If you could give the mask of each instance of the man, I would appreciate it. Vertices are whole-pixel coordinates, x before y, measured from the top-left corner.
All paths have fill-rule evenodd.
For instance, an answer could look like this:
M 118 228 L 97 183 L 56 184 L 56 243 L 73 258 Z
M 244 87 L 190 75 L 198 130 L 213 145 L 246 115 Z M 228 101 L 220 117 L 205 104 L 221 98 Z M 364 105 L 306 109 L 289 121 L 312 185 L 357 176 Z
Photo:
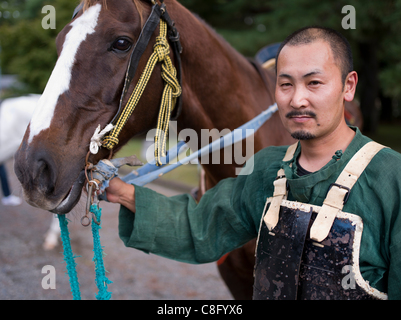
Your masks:
M 340 299 L 401 298 L 401 218 L 400 214 L 401 174 L 397 169 L 401 163 L 401 155 L 387 148 L 383 149 L 361 134 L 357 128 L 347 127 L 344 118 L 344 102 L 353 100 L 358 80 L 357 73 L 353 71 L 351 50 L 347 41 L 338 33 L 329 29 L 315 27 L 302 29 L 289 36 L 283 43 L 277 55 L 277 79 L 275 96 L 283 124 L 299 143 L 290 147 L 269 147 L 254 155 L 254 172 L 224 180 L 204 195 L 198 205 L 188 194 L 167 198 L 147 189 L 126 184 L 118 179 L 112 180 L 107 191 L 108 200 L 121 204 L 119 228 L 120 236 L 125 245 L 180 261 L 192 263 L 203 263 L 213 261 L 258 236 L 257 260 L 255 270 L 254 299 Z

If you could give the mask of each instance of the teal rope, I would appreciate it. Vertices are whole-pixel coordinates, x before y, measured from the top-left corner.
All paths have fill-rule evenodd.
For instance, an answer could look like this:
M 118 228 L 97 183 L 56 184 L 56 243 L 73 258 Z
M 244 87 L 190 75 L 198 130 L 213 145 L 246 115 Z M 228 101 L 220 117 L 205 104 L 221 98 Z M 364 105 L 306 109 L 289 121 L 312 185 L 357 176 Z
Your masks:
M 96 296 L 97 300 L 110 300 L 112 292 L 107 291 L 108 287 L 108 284 L 113 283 L 105 275 L 106 272 L 103 261 L 103 257 L 104 253 L 102 248 L 100 242 L 99 230 L 101 229 L 101 209 L 96 204 L 92 204 L 92 205 L 89 211 L 95 215 L 99 225 L 95 223 L 93 219 L 91 224 L 94 246 L 94 256 L 93 260 L 95 264 L 96 279 L 95 281 L 99 291 Z
M 61 232 L 61 237 L 63 245 L 64 252 L 63 253 L 64 257 L 64 261 L 66 262 L 69 278 L 71 290 L 73 296 L 73 300 L 81 300 L 79 285 L 76 268 L 76 264 L 75 259 L 78 256 L 74 256 L 73 252 L 72 252 L 69 234 L 68 227 L 67 228 L 68 222 L 65 215 L 58 215 Z
M 96 297 L 99 300 L 110 300 L 112 292 L 107 291 L 108 287 L 107 284 L 113 283 L 105 275 L 106 271 L 104 266 L 103 259 L 104 254 L 100 242 L 99 230 L 101 229 L 101 226 L 96 224 L 92 218 L 92 231 L 94 247 L 94 258 L 96 277 L 95 281 L 99 291 Z M 68 222 L 65 215 L 58 215 L 61 232 L 61 238 L 63 243 L 64 255 L 64 260 L 67 265 L 67 270 L 69 277 L 71 290 L 74 300 L 81 300 L 78 278 L 77 275 L 75 257 L 71 248 L 70 238 L 68 228 Z M 92 205 L 90 209 L 91 213 L 95 214 L 97 221 L 101 224 L 101 209 L 96 205 Z

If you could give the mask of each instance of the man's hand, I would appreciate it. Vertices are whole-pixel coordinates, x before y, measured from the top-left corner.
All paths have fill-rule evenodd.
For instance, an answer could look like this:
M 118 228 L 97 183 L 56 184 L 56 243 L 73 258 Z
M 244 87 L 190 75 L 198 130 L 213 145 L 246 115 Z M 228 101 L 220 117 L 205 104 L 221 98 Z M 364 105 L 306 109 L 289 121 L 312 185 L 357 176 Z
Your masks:
M 105 189 L 108 201 L 114 203 L 118 203 L 124 206 L 131 211 L 135 213 L 135 187 L 122 181 L 120 178 L 116 177 L 109 181 L 109 187 Z

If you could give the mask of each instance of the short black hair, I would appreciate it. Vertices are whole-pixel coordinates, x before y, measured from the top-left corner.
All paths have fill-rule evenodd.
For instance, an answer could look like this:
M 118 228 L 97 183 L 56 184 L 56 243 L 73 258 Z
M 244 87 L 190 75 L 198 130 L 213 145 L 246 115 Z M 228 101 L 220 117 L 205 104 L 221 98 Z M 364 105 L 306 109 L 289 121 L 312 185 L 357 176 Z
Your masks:
M 276 55 L 276 75 L 277 73 L 277 64 L 279 55 L 282 49 L 285 45 L 294 46 L 309 44 L 321 40 L 328 42 L 332 50 L 334 59 L 338 61 L 342 76 L 343 85 L 345 84 L 345 80 L 349 72 L 353 71 L 353 60 L 351 47 L 347 39 L 340 33 L 335 30 L 328 28 L 317 26 L 308 26 L 296 31 L 287 37 L 281 44 Z

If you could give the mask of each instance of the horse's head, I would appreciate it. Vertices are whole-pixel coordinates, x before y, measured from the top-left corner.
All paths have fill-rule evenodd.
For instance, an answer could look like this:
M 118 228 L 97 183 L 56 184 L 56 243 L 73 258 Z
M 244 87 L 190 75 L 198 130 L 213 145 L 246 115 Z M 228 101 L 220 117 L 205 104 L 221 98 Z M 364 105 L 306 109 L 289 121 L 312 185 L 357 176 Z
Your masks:
M 15 157 L 15 171 L 23 187 L 25 198 L 32 205 L 57 213 L 68 213 L 79 200 L 84 182 L 85 157 L 88 151 L 90 139 L 99 124 L 103 129 L 116 114 L 124 82 L 125 75 L 132 50 L 146 18 L 150 14 L 151 6 L 149 1 L 132 0 L 118 1 L 105 0 L 101 1 L 85 0 L 84 7 L 66 27 L 61 31 L 56 40 L 58 55 L 58 59 L 45 89 L 39 101 L 19 149 Z M 163 88 L 163 82 L 160 76 L 160 66 L 156 66 L 155 72 L 150 79 L 140 102 L 119 137 L 119 147 L 128 141 L 133 135 L 144 132 L 157 122 L 158 106 Z M 139 63 L 138 70 L 142 70 L 152 51 L 155 36 L 154 34 Z M 108 156 L 109 151 L 102 148 L 96 156 L 91 156 L 92 163 Z M 138 71 L 128 91 L 131 92 L 140 75 Z M 128 100 L 129 93 L 124 100 Z

